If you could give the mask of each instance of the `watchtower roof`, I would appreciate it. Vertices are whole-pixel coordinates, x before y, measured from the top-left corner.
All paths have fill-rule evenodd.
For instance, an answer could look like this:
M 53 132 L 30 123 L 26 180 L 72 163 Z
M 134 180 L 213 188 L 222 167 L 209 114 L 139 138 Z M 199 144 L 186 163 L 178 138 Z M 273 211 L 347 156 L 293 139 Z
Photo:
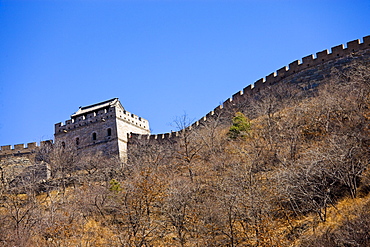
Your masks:
M 92 105 L 81 107 L 79 107 L 78 111 L 71 115 L 71 118 L 73 118 L 92 112 L 97 111 L 101 109 L 108 108 L 111 106 L 118 105 L 124 110 L 124 109 L 120 102 L 118 98 L 114 98 L 112 99 L 98 103 Z

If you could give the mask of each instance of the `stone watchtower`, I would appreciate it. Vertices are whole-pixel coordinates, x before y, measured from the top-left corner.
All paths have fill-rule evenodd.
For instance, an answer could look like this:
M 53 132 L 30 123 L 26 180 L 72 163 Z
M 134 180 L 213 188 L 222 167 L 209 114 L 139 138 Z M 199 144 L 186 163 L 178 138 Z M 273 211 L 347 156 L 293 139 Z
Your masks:
M 120 159 L 125 159 L 127 156 L 128 133 L 148 134 L 150 133 L 148 121 L 131 113 L 127 112 L 121 104 L 117 97 L 103 102 L 79 108 L 77 112 L 71 115 L 71 118 L 64 123 L 59 123 L 55 124 L 55 143 L 63 145 L 76 145 L 79 150 L 93 153 L 101 151 L 105 154 L 119 155 Z

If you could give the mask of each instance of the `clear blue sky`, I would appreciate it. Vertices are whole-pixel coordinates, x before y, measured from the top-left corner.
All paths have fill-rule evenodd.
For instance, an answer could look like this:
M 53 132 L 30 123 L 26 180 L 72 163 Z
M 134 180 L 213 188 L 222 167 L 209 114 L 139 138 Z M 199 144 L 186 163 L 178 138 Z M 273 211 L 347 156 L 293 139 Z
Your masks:
M 232 95 L 246 86 L 295 60 L 305 56 L 370 34 L 370 0 L 333 1 L 317 0 L 297 0 L 293 1 L 275 0 L 235 1 L 231 0 L 187 1 L 168 0 L 164 1 L 62 0 L 26 1 L 14 0 L 0 0 L 0 145 L 24 143 L 49 139 L 53 138 L 54 124 L 68 119 L 79 107 L 118 97 L 127 110 L 149 120 L 153 134 L 176 130 L 170 124 L 176 116 L 186 114 L 195 121 L 206 114 Z

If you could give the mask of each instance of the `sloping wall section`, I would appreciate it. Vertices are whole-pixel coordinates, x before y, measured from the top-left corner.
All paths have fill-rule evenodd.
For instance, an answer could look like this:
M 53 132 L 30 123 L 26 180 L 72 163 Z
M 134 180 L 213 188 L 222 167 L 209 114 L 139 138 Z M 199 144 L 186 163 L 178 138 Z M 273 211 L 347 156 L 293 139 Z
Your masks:
M 329 77 L 333 68 L 337 68 L 340 69 L 349 64 L 357 60 L 370 61 L 370 36 L 363 37 L 362 42 L 359 39 L 347 42 L 346 48 L 343 44 L 331 48 L 331 53 L 327 49 L 316 53 L 316 55 L 309 55 L 299 60 L 294 61 L 287 66 L 281 68 L 267 76 L 258 80 L 232 96 L 205 116 L 189 126 L 189 129 L 197 128 L 207 123 L 207 119 L 211 119 L 216 115 L 222 111 L 229 110 L 239 103 L 247 101 L 248 99 L 268 86 L 280 83 L 285 83 L 298 84 L 303 90 L 313 88 L 320 84 L 325 78 Z M 179 136 L 181 132 L 172 132 L 170 133 L 143 135 L 132 133 L 129 136 L 129 143 L 139 141 L 144 139 L 155 140 L 168 140 Z

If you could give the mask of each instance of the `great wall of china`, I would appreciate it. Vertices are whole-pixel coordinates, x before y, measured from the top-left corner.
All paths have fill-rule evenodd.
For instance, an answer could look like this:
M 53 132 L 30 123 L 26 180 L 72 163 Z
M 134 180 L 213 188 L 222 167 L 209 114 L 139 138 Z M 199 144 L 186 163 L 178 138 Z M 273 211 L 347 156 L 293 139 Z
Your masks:
M 278 83 L 299 83 L 308 87 L 317 84 L 330 74 L 332 68 L 346 65 L 357 59 L 370 61 L 370 35 L 363 37 L 362 42 L 358 39 L 348 42 L 345 47 L 343 44 L 331 48 L 331 52 L 325 50 L 317 52 L 315 56 L 311 54 L 299 60 L 293 61 L 287 66 L 283 67 L 263 78 L 256 81 L 235 94 L 202 118 L 191 125 L 188 129 L 196 128 L 206 123 L 207 119 L 211 118 L 216 114 L 230 107 L 238 102 L 242 101 L 263 89 L 264 87 Z M 0 147 L 0 156 L 6 156 L 28 154 L 33 153 L 41 146 L 53 141 L 50 140 L 41 142 L 39 146 L 34 142 L 26 144 L 8 145 Z M 145 139 L 153 140 L 168 139 L 178 136 L 180 132 L 170 132 L 172 133 L 154 134 L 147 134 L 149 135 L 131 133 L 129 136 L 129 141 Z M 74 123 L 66 122 L 67 126 Z M 104 114 L 110 114 L 105 112 Z M 62 125 L 56 127 L 61 127 Z
M 238 102 L 244 101 L 248 97 L 250 97 L 257 92 L 267 86 L 279 83 L 298 83 L 305 84 L 309 87 L 308 83 L 312 85 L 317 84 L 328 75 L 333 67 L 340 67 L 344 64 L 348 64 L 349 63 L 357 58 L 370 61 L 370 35 L 364 37 L 362 42 L 358 39 L 348 42 L 347 43 L 346 47 L 342 44 L 331 48 L 331 53 L 327 49 L 316 53 L 316 57 L 312 54 L 302 58 L 302 60 L 295 60 L 288 65 L 281 68 L 265 77 L 260 79 L 246 87 L 242 90 L 234 94 L 220 105 L 190 126 L 189 129 L 193 129 L 206 123 L 208 119 L 212 118 L 216 114 L 223 110 L 231 107 Z M 177 131 L 177 132 L 159 134 L 143 135 L 133 133 L 129 136 L 131 140 L 149 139 L 150 140 L 170 139 L 179 136 L 181 132 Z

